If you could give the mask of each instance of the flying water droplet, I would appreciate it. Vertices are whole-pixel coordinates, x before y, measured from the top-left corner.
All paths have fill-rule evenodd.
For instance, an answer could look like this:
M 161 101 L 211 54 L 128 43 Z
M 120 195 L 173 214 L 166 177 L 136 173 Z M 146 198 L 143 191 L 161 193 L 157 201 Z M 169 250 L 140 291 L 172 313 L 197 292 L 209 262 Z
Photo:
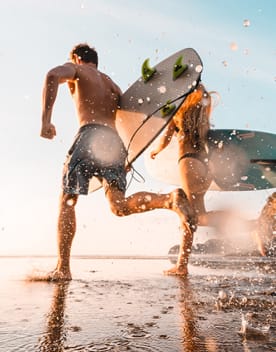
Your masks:
M 203 67 L 201 66 L 203 65 L 198 65 L 195 67 L 195 71 L 198 73 L 202 72 Z
M 238 49 L 238 47 L 237 43 L 233 42 L 230 44 L 230 47 L 232 51 L 237 51 Z
M 159 93 L 164 94 L 166 91 L 166 87 L 164 86 L 159 86 L 161 87 L 157 87 L 159 88 L 157 89 Z

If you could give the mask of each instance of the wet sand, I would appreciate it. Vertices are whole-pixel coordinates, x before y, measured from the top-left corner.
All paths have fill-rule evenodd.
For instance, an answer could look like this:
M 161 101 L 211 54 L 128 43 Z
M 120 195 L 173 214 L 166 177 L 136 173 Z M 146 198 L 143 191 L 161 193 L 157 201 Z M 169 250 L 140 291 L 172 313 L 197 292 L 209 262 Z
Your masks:
M 73 258 L 72 263 L 73 280 L 67 284 L 25 281 L 27 275 L 36 273 L 37 269 L 48 271 L 54 267 L 55 258 L 0 258 L 1 271 L 0 302 L 1 307 L 0 326 L 0 352 L 37 351 L 50 352 L 59 351 L 142 351 L 146 352 L 211 351 L 276 351 L 276 267 L 275 257 L 271 258 L 236 256 L 193 255 L 191 259 L 190 272 L 188 279 L 164 276 L 161 271 L 170 268 L 171 264 L 168 259 Z

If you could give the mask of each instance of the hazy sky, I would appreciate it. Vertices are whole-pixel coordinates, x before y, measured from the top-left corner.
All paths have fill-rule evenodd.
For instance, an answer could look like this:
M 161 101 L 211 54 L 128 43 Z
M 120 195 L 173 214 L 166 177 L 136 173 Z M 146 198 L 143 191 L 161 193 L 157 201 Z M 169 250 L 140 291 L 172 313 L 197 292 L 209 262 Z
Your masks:
M 202 79 L 208 89 L 218 91 L 222 97 L 220 103 L 213 113 L 212 122 L 216 128 L 242 128 L 276 132 L 274 113 L 276 86 L 276 48 L 275 44 L 276 28 L 276 0 L 237 0 L 231 1 L 209 0 L 179 1 L 147 0 L 134 1 L 120 0 L 60 0 L 56 1 L 11 0 L 0 2 L 0 58 L 2 83 L 0 88 L 1 96 L 1 186 L 0 225 L 2 240 L 0 254 L 56 254 L 56 223 L 63 161 L 78 128 L 74 108 L 66 86 L 60 88 L 52 119 L 57 129 L 57 137 L 52 141 L 39 138 L 41 119 L 41 91 L 45 75 L 50 68 L 67 61 L 71 47 L 80 42 L 86 42 L 96 47 L 99 54 L 99 69 L 111 76 L 123 91 L 139 77 L 142 62 L 149 57 L 153 65 L 184 47 L 194 47 L 201 57 L 204 65 Z M 80 197 L 77 208 L 78 220 L 78 230 L 73 246 L 73 254 L 111 253 L 128 254 L 165 254 L 170 246 L 178 243 L 178 219 L 175 214 L 163 210 L 119 219 L 111 214 L 101 189 L 87 197 Z M 206 198 L 208 208 L 219 206 L 226 199 L 257 215 L 272 190 L 262 192 L 252 192 L 228 194 L 209 192 Z M 146 181 L 143 185 L 133 181 L 127 193 L 132 193 L 138 189 L 166 191 L 171 187 L 154 182 L 147 174 L 142 156 L 136 164 L 137 170 L 144 175 Z

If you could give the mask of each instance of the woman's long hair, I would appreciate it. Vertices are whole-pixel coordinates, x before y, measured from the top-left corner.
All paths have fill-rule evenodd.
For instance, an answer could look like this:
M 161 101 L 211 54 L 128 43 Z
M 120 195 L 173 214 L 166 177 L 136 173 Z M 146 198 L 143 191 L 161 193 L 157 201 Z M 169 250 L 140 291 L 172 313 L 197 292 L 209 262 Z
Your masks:
M 176 127 L 184 134 L 185 140 L 187 142 L 196 150 L 198 150 L 205 146 L 208 131 L 210 128 L 210 122 L 209 118 L 211 113 L 211 97 L 202 84 L 199 84 L 197 88 L 193 92 L 189 94 L 180 107 L 175 116 L 174 119 L 176 123 Z

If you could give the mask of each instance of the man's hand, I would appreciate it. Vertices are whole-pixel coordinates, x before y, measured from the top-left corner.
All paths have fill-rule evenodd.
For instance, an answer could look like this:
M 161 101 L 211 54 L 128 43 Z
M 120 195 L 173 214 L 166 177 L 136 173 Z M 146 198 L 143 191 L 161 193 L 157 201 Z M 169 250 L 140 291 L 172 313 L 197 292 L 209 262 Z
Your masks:
M 40 136 L 44 138 L 51 139 L 53 139 L 56 135 L 56 130 L 54 125 L 50 123 L 46 125 L 43 125 L 41 131 Z

